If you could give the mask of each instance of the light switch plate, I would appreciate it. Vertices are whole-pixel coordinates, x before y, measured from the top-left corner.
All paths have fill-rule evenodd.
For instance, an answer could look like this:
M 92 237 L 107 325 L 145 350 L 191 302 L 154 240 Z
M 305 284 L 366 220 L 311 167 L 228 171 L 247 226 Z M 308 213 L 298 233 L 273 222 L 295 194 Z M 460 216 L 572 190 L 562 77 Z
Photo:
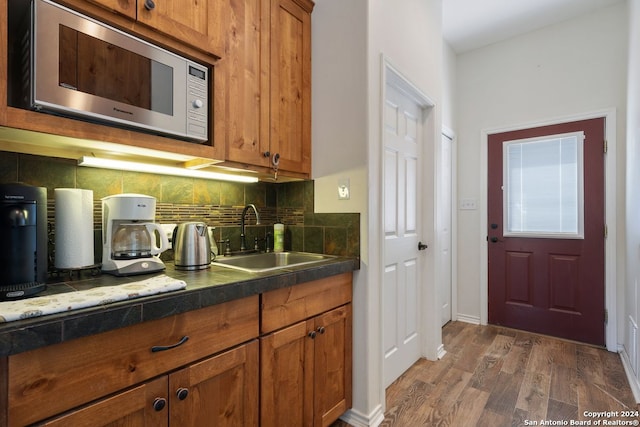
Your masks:
M 477 208 L 477 203 L 476 199 L 470 198 L 463 198 L 459 200 L 459 210 L 476 210 Z

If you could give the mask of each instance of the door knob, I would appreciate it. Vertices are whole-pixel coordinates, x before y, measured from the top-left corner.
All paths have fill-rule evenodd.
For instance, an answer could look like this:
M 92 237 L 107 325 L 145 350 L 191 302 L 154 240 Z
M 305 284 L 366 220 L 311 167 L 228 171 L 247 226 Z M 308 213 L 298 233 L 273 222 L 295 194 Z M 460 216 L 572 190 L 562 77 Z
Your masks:
M 418 245 L 418 250 L 424 250 L 428 248 L 428 245 L 426 244 L 421 243 L 423 242 L 419 242 Z
M 496 237 L 491 237 L 490 240 L 492 243 L 495 243 L 499 241 L 500 240 Z

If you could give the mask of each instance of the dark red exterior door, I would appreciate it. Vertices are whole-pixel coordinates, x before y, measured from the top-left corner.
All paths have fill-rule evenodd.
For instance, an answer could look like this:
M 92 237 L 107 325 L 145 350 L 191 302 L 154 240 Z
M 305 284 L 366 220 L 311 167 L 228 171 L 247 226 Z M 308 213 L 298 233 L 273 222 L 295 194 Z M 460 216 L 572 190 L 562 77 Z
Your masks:
M 490 135 L 488 140 L 488 257 L 489 323 L 600 345 L 604 345 L 605 315 L 605 254 L 604 141 L 605 119 L 600 118 Z M 543 198 L 546 193 L 557 193 L 553 179 L 564 179 L 552 176 L 548 181 L 545 175 L 556 174 L 555 169 L 543 169 L 542 178 L 523 185 L 524 179 L 507 177 L 504 171 L 503 157 L 517 157 L 504 150 L 509 141 L 524 141 L 550 135 L 561 135 L 583 131 L 584 141 L 582 151 L 583 201 L 576 209 L 583 212 L 581 235 L 568 238 L 532 233 L 512 233 L 510 228 L 505 228 L 506 215 L 510 224 L 519 220 L 544 205 L 529 201 L 526 209 L 516 200 L 503 198 L 503 192 L 519 191 L 510 189 L 517 185 Z M 539 167 L 532 151 L 518 152 L 522 169 Z M 513 209 L 520 215 L 515 220 L 508 209 Z M 503 181 L 509 179 L 508 187 Z M 503 204 L 509 205 L 505 210 Z

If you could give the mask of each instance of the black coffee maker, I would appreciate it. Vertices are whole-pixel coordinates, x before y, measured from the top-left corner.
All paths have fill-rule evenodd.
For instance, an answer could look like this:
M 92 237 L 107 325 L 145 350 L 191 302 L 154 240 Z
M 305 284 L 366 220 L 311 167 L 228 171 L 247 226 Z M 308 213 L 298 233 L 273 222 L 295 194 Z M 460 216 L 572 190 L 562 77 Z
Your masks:
M 15 183 L 9 184 L 0 184 L 0 300 L 12 300 L 22 298 L 39 292 L 45 289 L 47 276 L 47 193 L 46 188 L 37 187 Z

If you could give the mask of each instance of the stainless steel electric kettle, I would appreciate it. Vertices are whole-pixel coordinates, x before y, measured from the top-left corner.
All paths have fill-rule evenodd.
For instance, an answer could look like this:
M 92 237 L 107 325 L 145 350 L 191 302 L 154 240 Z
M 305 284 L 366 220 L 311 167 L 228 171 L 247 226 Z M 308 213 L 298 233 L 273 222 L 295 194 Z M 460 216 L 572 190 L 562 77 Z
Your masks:
M 172 242 L 174 253 L 174 263 L 177 270 L 194 270 L 205 269 L 209 267 L 212 261 L 211 246 L 207 225 L 203 222 L 185 222 L 177 225 L 173 232 Z

